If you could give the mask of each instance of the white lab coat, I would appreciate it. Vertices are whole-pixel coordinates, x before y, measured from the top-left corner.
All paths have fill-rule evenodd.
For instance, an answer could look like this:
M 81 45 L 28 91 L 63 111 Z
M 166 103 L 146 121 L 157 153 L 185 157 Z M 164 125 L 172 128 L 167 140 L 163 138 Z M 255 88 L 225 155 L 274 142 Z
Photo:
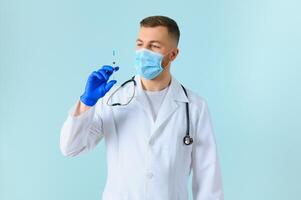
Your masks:
M 106 105 L 107 98 L 117 87 L 115 86 L 89 110 L 76 117 L 72 116 L 79 101 L 68 111 L 68 116 L 61 129 L 60 146 L 63 155 L 72 157 L 92 149 L 104 138 L 107 156 L 107 181 L 102 196 L 102 200 L 188 200 L 188 186 L 189 176 L 192 170 L 192 191 L 194 200 L 223 200 L 223 194 L 221 172 L 210 114 L 205 100 L 187 88 L 188 98 L 187 98 L 179 82 L 173 77 L 166 95 L 158 113 L 156 121 L 153 121 L 149 104 L 141 85 L 140 76 L 136 74 L 135 79 L 137 83 L 135 96 L 130 104 L 124 107 L 119 106 L 111 107 Z M 186 133 L 186 115 L 185 102 L 189 102 L 190 120 L 190 134 L 194 141 L 192 145 L 183 145 L 183 138 Z M 131 96 L 128 92 L 128 86 L 115 93 L 114 100 L 127 98 Z

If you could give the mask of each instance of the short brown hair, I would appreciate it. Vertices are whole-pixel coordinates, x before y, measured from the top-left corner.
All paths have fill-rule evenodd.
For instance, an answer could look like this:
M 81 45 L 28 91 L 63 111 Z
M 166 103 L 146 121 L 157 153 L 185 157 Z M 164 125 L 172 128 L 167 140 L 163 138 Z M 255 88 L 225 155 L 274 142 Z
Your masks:
M 164 16 L 149 16 L 140 21 L 140 27 L 152 27 L 163 26 L 167 28 L 169 34 L 176 40 L 177 44 L 178 44 L 180 36 L 180 31 L 178 26 L 176 22 L 172 19 L 168 17 Z

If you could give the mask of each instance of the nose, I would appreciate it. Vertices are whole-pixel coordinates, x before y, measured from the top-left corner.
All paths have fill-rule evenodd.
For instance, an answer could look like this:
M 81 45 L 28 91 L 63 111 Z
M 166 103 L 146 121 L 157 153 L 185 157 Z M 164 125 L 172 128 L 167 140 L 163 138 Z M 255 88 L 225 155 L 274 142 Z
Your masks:
M 144 48 L 150 50 L 151 50 L 150 45 L 145 44 L 143 47 Z

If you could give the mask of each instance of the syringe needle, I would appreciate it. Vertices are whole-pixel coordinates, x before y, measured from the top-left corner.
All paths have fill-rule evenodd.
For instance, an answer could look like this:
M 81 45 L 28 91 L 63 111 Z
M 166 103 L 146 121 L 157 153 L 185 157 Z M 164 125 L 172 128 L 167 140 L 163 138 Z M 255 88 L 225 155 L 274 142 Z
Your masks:
M 115 50 L 113 50 L 112 54 L 113 52 L 113 66 L 114 68 L 116 63 L 115 60 Z
M 112 53 L 113 55 L 113 62 L 112 62 L 114 70 L 113 73 L 113 79 L 115 79 L 115 78 L 114 74 L 116 73 L 114 73 L 116 65 L 115 56 L 115 51 L 114 48 Z

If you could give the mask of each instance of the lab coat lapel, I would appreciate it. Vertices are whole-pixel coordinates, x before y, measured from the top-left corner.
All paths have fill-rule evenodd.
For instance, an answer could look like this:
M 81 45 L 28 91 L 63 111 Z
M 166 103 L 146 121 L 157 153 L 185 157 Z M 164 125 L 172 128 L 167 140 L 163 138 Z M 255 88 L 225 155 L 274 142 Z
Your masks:
M 144 91 L 143 90 L 141 83 L 140 76 L 136 74 L 135 79 L 135 80 L 137 84 L 136 88 L 136 92 L 134 96 L 134 98 L 140 108 L 144 109 L 144 110 L 148 117 L 150 122 L 152 123 L 152 127 L 150 140 L 154 139 L 156 135 L 160 133 L 160 128 L 172 115 L 177 109 L 179 106 L 179 102 L 188 102 L 188 99 L 185 94 L 180 84 L 172 75 L 170 84 L 165 97 L 160 107 L 159 111 L 157 115 L 156 121 L 153 120 L 151 108 L 149 104 L 149 102 Z
M 153 127 L 155 122 L 154 121 L 152 115 L 151 106 L 150 108 L 149 102 L 145 93 L 143 90 L 141 83 L 140 76 L 136 74 L 135 79 L 137 85 L 136 88 L 137 89 L 135 95 L 135 99 L 139 106 L 144 110 L 148 117 L 150 122 L 152 123 L 152 127 Z
M 152 137 L 151 139 L 156 137 L 157 135 L 161 133 L 160 128 L 163 124 L 168 122 L 168 120 L 177 109 L 178 109 L 179 105 L 179 101 L 183 102 L 187 102 L 188 100 L 179 82 L 173 77 L 171 77 L 171 82 L 169 88 L 165 97 L 160 107 L 154 127 L 152 133 Z

